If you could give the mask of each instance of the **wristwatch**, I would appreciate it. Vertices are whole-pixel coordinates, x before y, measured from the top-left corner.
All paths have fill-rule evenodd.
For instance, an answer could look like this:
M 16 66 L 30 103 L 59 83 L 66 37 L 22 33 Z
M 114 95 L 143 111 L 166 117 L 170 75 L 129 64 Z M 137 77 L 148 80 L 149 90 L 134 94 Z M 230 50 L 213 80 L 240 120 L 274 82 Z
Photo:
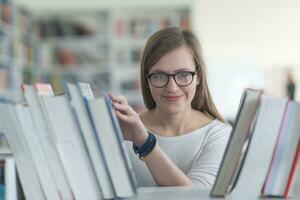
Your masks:
M 133 143 L 133 149 L 136 155 L 137 153 L 139 157 L 139 158 L 144 161 L 145 157 L 153 150 L 156 144 L 156 139 L 155 135 L 149 132 L 148 133 L 148 137 L 147 139 L 143 145 L 139 147 L 137 146 Z

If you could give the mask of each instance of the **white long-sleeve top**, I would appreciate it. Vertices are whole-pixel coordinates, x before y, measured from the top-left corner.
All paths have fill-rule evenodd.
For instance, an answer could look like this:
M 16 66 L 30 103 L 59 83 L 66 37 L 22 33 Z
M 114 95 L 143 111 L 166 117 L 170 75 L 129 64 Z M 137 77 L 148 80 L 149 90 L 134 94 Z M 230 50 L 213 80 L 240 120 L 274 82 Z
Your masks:
M 231 130 L 230 126 L 216 119 L 207 125 L 199 129 L 183 135 L 174 137 L 168 137 L 160 136 L 152 132 L 156 137 L 158 144 L 171 160 L 192 180 L 196 181 L 199 185 L 210 186 L 214 183 L 222 158 Z M 132 142 L 127 141 L 126 145 L 128 149 L 130 159 L 132 163 L 139 187 L 144 187 L 157 186 L 145 163 L 139 159 L 132 149 Z

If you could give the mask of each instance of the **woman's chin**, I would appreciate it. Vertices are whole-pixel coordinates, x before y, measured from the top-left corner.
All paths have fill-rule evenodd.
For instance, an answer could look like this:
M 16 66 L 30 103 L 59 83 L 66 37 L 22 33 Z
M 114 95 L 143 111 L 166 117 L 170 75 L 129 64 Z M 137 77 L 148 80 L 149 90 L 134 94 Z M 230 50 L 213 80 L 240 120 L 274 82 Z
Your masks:
M 163 110 L 167 113 L 171 115 L 180 113 L 184 110 L 183 109 L 181 106 L 177 105 L 169 105 L 165 107 L 164 108 Z

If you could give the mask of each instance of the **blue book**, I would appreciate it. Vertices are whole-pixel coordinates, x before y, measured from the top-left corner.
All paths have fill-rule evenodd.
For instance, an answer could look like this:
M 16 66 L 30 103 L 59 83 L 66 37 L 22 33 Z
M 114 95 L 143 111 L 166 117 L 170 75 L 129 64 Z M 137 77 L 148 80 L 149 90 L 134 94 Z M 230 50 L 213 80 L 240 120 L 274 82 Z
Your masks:
M 133 168 L 127 152 L 127 150 L 124 143 L 124 140 L 121 128 L 120 127 L 119 122 L 116 116 L 114 106 L 113 108 L 112 102 L 109 96 L 107 95 L 104 97 L 111 119 L 118 141 L 119 144 L 122 149 L 122 155 L 125 161 L 126 166 L 130 179 L 133 189 L 134 187 L 134 192 L 136 192 L 137 184 L 137 182 Z

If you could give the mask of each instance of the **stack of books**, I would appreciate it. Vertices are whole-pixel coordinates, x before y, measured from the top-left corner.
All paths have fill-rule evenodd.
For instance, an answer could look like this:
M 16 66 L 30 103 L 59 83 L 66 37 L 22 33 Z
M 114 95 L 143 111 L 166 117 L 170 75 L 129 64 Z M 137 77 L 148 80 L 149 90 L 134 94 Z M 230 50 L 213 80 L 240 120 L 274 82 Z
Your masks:
M 256 199 L 259 197 L 300 198 L 299 185 L 300 187 L 300 147 L 299 143 L 300 137 L 300 103 L 283 98 L 269 96 L 258 91 L 246 89 L 243 95 L 228 144 L 214 185 L 210 193 L 212 197 L 222 197 L 229 196 L 234 199 Z
M 129 158 L 126 151 L 123 136 L 109 96 L 95 97 L 90 85 L 86 83 L 67 84 L 67 94 L 55 95 L 49 84 L 22 85 L 26 104 L 0 104 L 0 128 L 6 137 L 14 157 L 21 184 L 23 188 L 26 199 L 35 200 L 49 199 L 54 200 L 88 199 L 92 200 L 122 198 L 135 196 L 137 184 Z
M 23 85 L 24 96 L 27 104 L 0 104 L 0 132 L 4 133 L 13 154 L 18 174 L 26 199 L 35 200 L 70 200 L 74 199 L 85 200 L 128 198 L 132 197 L 136 194 L 137 182 L 125 146 L 123 136 L 109 96 L 95 97 L 90 84 L 85 83 L 67 84 L 67 94 L 55 95 L 49 84 Z M 300 198 L 299 188 L 300 184 L 300 103 L 283 98 L 269 96 L 258 90 L 245 89 L 238 110 L 235 121 L 216 180 L 209 194 L 213 197 L 224 197 L 229 196 L 233 199 L 255 199 L 262 197 Z M 0 179 L 3 172 L 4 162 L 0 163 Z M 2 186 L 5 182 L 2 175 Z

